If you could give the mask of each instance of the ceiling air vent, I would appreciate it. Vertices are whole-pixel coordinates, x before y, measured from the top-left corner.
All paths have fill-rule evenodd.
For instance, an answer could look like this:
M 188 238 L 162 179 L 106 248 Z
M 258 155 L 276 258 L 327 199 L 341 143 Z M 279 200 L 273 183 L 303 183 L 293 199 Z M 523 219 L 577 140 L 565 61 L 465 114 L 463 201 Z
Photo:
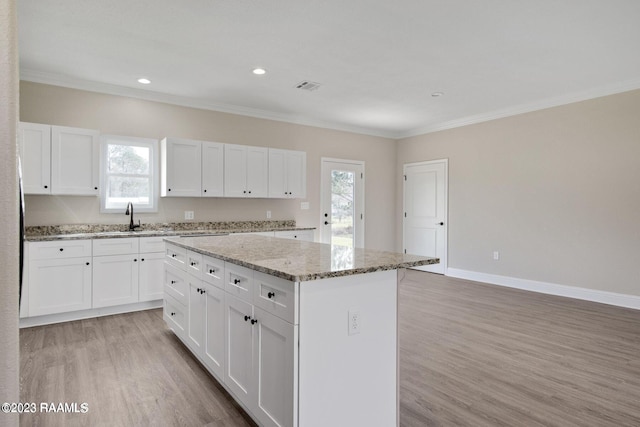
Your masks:
M 321 85 L 320 83 L 309 81 L 303 81 L 294 86 L 298 89 L 309 91 L 313 91 L 319 88 Z

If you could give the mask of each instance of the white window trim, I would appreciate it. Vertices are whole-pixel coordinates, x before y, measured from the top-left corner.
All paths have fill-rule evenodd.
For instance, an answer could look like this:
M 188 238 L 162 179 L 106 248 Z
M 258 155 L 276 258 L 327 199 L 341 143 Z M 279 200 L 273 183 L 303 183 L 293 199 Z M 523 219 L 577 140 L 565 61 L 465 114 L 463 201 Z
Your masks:
M 126 205 L 115 208 L 107 208 L 106 203 L 107 173 L 107 145 L 115 139 L 119 145 L 146 146 L 151 148 L 150 168 L 152 193 L 151 198 L 151 207 L 134 206 L 134 212 L 141 213 L 158 213 L 159 184 L 159 141 L 154 139 L 116 135 L 101 135 L 100 144 L 100 186 L 101 190 L 100 197 L 100 213 L 117 213 L 122 214 L 126 208 Z

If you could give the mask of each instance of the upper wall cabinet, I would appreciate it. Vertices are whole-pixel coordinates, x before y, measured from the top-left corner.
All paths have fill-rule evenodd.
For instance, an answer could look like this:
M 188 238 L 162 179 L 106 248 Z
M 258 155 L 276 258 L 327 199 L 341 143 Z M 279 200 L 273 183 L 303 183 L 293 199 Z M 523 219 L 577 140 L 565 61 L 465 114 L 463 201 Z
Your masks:
M 161 197 L 218 197 L 223 196 L 223 178 L 224 144 L 219 143 L 176 138 L 166 138 L 161 141 Z
M 98 195 L 99 169 L 99 132 L 94 130 L 20 122 L 19 127 L 19 149 L 22 163 L 24 192 L 28 194 L 82 195 Z
M 51 194 L 68 195 L 99 195 L 99 131 L 93 130 L 67 127 L 51 126 L 51 133 L 51 182 L 52 188 Z
M 306 152 L 276 149 L 269 149 L 269 198 L 306 198 Z
M 25 194 L 51 194 L 51 189 L 50 179 L 51 175 L 51 126 L 40 124 L 20 122 L 18 135 L 19 149 L 22 167 L 23 190 Z
M 224 181 L 224 196 L 229 197 L 243 197 L 264 198 L 268 197 L 268 149 L 263 147 L 256 147 L 240 145 L 225 144 L 224 149 L 224 168 L 225 172 Z

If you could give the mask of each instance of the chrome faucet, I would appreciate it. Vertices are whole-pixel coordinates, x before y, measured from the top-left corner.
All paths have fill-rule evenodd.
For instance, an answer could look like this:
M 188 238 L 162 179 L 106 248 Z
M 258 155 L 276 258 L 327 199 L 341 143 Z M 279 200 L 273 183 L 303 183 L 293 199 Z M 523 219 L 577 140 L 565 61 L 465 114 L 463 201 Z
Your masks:
M 138 220 L 138 224 L 134 224 L 134 219 L 133 214 L 134 214 L 132 202 L 128 202 L 126 210 L 125 215 L 130 215 L 130 219 L 129 230 L 133 232 L 136 228 L 141 227 L 140 220 Z

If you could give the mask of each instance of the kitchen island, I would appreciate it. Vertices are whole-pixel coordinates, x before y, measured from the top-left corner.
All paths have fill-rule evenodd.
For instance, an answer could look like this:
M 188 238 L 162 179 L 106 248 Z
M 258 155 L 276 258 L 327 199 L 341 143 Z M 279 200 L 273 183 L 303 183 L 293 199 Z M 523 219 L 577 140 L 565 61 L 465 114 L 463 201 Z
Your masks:
M 438 259 L 395 253 L 259 236 L 232 235 L 228 236 L 166 238 L 164 317 L 168 325 L 203 364 L 261 426 L 397 426 L 398 412 L 397 273 L 399 269 L 437 263 Z

